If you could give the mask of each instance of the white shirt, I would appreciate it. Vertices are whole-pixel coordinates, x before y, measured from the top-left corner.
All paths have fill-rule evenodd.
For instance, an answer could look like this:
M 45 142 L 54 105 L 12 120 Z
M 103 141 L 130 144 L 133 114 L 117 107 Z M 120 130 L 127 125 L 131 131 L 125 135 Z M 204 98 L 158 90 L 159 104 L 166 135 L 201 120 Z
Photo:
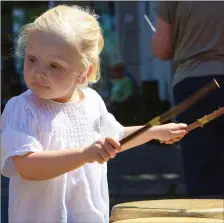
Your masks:
M 100 137 L 110 136 L 120 140 L 123 135 L 123 128 L 107 110 L 102 98 L 93 90 L 89 88 L 82 89 L 85 99 L 77 102 L 63 103 L 58 103 L 48 100 L 39 99 L 29 90 L 22 94 L 9 100 L 2 115 L 1 162 L 2 175 L 10 177 L 9 194 L 9 222 L 18 223 L 64 223 L 83 222 L 105 223 L 109 222 L 109 200 L 107 180 L 107 164 L 89 163 L 75 170 L 50 180 L 40 181 L 30 181 L 22 179 L 17 173 L 11 157 L 17 155 L 23 155 L 30 152 L 71 149 L 79 148 L 85 145 L 90 144 Z

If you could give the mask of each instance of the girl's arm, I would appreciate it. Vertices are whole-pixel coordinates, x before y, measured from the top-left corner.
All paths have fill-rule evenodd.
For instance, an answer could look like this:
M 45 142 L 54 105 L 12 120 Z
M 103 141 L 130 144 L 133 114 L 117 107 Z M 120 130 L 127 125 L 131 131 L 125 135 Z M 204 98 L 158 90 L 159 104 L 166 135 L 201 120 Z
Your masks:
M 183 123 L 178 124 L 174 123 L 170 123 L 168 124 L 167 124 L 156 126 L 150 128 L 142 134 L 138 136 L 129 142 L 125 144 L 122 147 L 122 151 L 141 145 L 145 143 L 154 139 L 164 141 L 172 141 L 174 142 L 179 140 L 187 133 L 185 129 L 188 126 L 185 124 L 181 124 Z M 133 126 L 131 127 L 125 127 L 124 130 L 124 137 L 125 137 L 131 134 L 143 126 Z
M 154 139 L 152 128 L 148 130 L 141 135 L 136 137 L 136 138 L 127 143 L 122 146 L 122 151 L 138 146 L 143 144 Z M 125 127 L 124 130 L 124 138 L 129 135 L 141 128 L 144 126 L 132 126 L 130 127 Z
M 87 163 L 87 158 L 81 149 L 78 150 L 72 149 L 71 150 L 55 151 L 30 152 L 23 156 L 16 156 L 12 157 L 17 171 L 22 178 L 27 180 L 36 181 L 48 180 L 61 175 L 65 173 L 75 169 Z
M 78 168 L 87 163 L 97 162 L 101 164 L 116 156 L 116 152 L 120 151 L 120 147 L 119 142 L 111 138 L 104 138 L 106 139 L 98 140 L 90 145 L 83 148 L 58 151 L 52 151 L 30 152 L 23 156 L 16 156 L 12 157 L 17 171 L 21 177 L 27 180 L 38 181 L 48 180 L 59 176 Z

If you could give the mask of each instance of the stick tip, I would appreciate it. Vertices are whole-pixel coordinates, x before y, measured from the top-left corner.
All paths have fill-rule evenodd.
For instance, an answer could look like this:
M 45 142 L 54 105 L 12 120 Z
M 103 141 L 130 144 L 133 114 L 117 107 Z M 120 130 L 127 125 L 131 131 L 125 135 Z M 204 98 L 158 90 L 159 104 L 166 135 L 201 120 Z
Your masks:
M 216 79 L 213 78 L 213 80 L 217 87 L 220 88 L 220 86 L 218 82 L 217 83 Z

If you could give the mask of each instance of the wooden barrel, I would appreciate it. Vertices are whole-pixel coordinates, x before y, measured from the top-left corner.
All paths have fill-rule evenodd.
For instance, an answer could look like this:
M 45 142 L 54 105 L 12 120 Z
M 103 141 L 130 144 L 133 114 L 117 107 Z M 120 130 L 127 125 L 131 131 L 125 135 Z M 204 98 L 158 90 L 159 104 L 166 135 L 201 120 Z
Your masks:
M 116 205 L 112 208 L 110 222 L 120 221 L 121 220 L 141 218 L 154 217 L 188 217 L 203 218 L 207 218 L 218 219 L 223 220 L 224 207 L 223 206 L 224 200 L 220 199 L 170 199 L 168 200 L 159 200 L 139 201 L 133 202 L 123 203 Z
M 223 223 L 223 221 L 222 220 L 214 219 L 203 218 L 185 217 L 152 217 L 150 218 L 144 218 L 132 219 L 117 221 L 114 223 Z

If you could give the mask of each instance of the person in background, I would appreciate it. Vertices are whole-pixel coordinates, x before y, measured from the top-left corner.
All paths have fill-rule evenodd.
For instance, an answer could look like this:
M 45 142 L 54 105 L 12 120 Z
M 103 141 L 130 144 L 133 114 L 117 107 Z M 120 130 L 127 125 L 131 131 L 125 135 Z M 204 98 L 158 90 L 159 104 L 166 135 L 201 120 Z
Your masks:
M 109 106 L 112 112 L 121 122 L 123 124 L 130 124 L 130 123 L 133 119 L 134 112 L 133 108 L 135 107 L 134 105 L 136 98 L 139 93 L 139 90 L 137 82 L 132 75 L 128 72 L 126 70 L 125 64 L 121 62 L 117 62 L 110 67 L 110 89 Z
M 166 1 L 157 3 L 157 30 L 152 39 L 152 50 L 155 56 L 162 60 L 167 60 L 172 59 L 174 68 L 173 85 L 174 103 L 177 104 L 185 99 L 194 92 L 204 85 L 208 83 L 214 78 L 219 82 L 221 88 L 213 94 L 197 104 L 193 106 L 176 119 L 180 122 L 184 121 L 189 124 L 208 113 L 209 113 L 224 105 L 224 2 L 218 1 L 203 2 L 191 1 L 182 1 L 176 2 Z M 196 130 L 187 135 L 181 142 L 184 171 L 185 176 L 186 194 L 189 196 L 215 196 L 219 197 L 224 196 L 224 148 L 223 144 L 224 128 L 224 116 L 208 124 L 205 128 Z

